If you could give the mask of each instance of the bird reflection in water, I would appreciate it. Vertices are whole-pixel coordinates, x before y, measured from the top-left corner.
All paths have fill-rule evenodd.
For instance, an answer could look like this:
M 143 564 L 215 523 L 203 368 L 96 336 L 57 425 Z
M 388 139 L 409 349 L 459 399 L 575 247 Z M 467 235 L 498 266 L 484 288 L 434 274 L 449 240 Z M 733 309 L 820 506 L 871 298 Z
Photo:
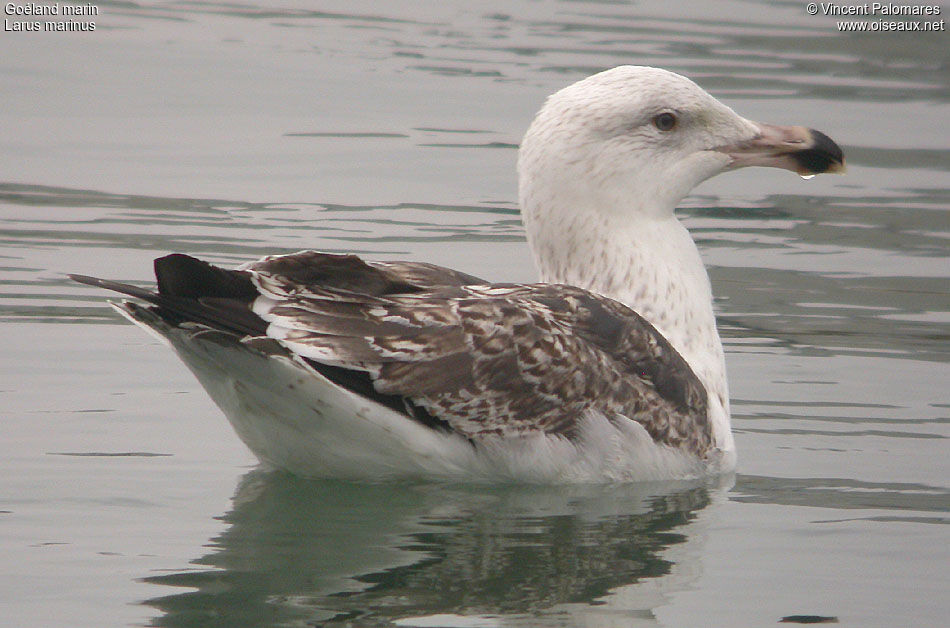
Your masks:
M 703 481 L 609 486 L 490 486 L 430 484 L 358 484 L 335 481 L 307 481 L 277 472 L 252 471 L 243 478 L 233 499 L 233 509 L 222 518 L 229 526 L 207 545 L 214 550 L 194 562 L 197 568 L 145 578 L 148 583 L 192 589 L 145 601 L 163 613 L 151 622 L 158 626 L 226 626 L 309 625 L 313 626 L 462 625 L 565 625 L 586 616 L 622 614 L 627 625 L 655 625 L 652 609 L 666 602 L 665 593 L 684 589 L 699 575 L 698 552 L 678 550 L 702 542 L 702 521 L 695 521 L 699 512 L 724 496 L 731 478 Z

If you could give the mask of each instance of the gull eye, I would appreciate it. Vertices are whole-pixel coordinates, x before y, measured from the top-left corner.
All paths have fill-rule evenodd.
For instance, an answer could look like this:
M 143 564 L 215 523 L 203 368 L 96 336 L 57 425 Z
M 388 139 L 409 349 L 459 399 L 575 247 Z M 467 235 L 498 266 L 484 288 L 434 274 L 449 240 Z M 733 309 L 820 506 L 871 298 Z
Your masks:
M 662 132 L 666 132 L 671 130 L 677 125 L 677 118 L 673 113 L 667 112 L 663 112 L 653 117 L 652 121 L 655 127 Z

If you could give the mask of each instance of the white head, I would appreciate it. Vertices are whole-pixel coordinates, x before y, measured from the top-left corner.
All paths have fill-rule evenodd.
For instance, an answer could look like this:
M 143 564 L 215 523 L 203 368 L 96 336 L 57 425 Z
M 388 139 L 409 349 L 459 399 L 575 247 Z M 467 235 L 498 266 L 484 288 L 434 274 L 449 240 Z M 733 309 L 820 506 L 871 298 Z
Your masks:
M 529 223 L 557 197 L 559 203 L 580 199 L 604 212 L 639 212 L 658 217 L 670 217 L 677 203 L 700 182 L 727 169 L 750 165 L 761 165 L 785 168 L 807 174 L 843 169 L 841 150 L 824 135 L 802 127 L 777 127 L 753 122 L 741 117 L 685 77 L 657 68 L 638 66 L 620 66 L 586 78 L 550 96 L 524 137 L 519 154 L 520 196 L 525 220 Z

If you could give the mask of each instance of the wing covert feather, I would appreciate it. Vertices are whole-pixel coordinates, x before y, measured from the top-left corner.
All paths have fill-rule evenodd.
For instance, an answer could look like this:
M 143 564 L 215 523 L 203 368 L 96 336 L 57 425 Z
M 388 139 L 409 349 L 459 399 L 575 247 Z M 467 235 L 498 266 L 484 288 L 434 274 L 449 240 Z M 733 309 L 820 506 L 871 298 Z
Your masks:
M 568 285 L 467 284 L 472 277 L 437 267 L 404 263 L 366 263 L 353 256 L 335 256 L 334 267 L 353 266 L 328 283 L 325 273 L 299 270 L 296 262 L 264 260 L 247 268 L 256 286 L 276 303 L 262 316 L 270 325 L 268 333 L 303 356 L 332 365 L 368 373 L 378 393 L 405 397 L 460 433 L 475 440 L 488 435 L 514 436 L 542 432 L 572 436 L 584 413 L 596 411 L 613 420 L 624 417 L 640 422 L 655 440 L 700 452 L 711 447 L 711 432 L 707 422 L 705 390 L 683 359 L 649 323 L 622 304 Z

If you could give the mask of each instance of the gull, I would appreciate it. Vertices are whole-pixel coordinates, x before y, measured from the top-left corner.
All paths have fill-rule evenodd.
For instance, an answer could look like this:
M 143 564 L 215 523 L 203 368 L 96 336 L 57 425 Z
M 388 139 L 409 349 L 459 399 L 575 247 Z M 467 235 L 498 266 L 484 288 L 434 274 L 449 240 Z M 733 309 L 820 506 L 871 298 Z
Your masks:
M 540 274 L 540 284 L 489 283 L 474 276 L 428 263 L 365 261 L 357 257 L 309 251 L 270 256 L 228 271 L 180 253 L 155 260 L 157 291 L 88 276 L 70 275 L 77 281 L 137 298 L 111 304 L 124 316 L 171 346 L 226 415 L 239 437 L 264 464 L 304 476 L 382 480 L 396 478 L 559 483 L 640 481 L 691 478 L 730 472 L 736 463 L 723 350 L 715 319 L 710 281 L 695 243 L 673 210 L 698 183 L 722 172 L 753 165 L 788 169 L 804 177 L 845 170 L 842 150 L 823 133 L 801 126 L 778 126 L 746 120 L 685 77 L 653 67 L 621 66 L 590 76 L 549 96 L 521 142 L 518 158 L 519 201 L 528 243 Z

